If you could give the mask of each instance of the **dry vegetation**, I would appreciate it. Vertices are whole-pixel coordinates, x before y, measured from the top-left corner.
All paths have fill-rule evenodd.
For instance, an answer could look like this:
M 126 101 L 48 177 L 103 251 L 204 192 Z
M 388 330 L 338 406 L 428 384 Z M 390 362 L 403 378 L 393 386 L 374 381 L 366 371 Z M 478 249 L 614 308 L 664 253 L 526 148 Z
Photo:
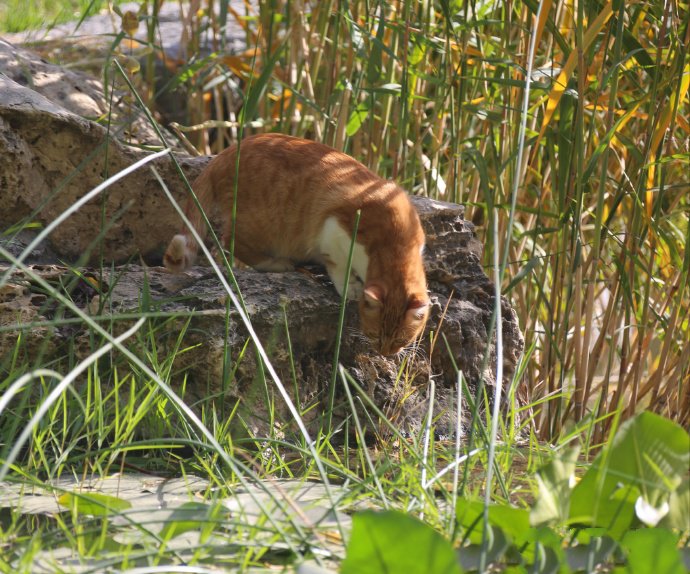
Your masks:
M 68 372 L 38 356 L 23 362 L 21 335 L 4 361 L 0 387 L 0 490 L 13 508 L 0 508 L 0 571 L 129 569 L 264 572 L 271 567 L 293 572 L 311 560 L 326 571 L 484 572 L 613 571 L 657 572 L 659 562 L 680 573 L 688 563 L 688 425 L 690 421 L 690 224 L 689 140 L 690 18 L 687 4 L 587 0 L 503 2 L 259 1 L 165 2 L 178 8 L 183 27 L 177 58 L 161 49 L 158 11 L 163 1 L 141 1 L 139 13 L 115 11 L 121 22 L 121 34 L 111 37 L 103 77 L 118 99 L 167 123 L 193 153 L 214 153 L 248 132 L 275 130 L 321 140 L 347 152 L 417 194 L 465 204 L 485 245 L 486 274 L 500 277 L 502 292 L 513 300 L 527 342 L 514 388 L 521 399 L 509 405 L 505 419 L 488 413 L 453 441 L 436 441 L 431 420 L 420 436 L 402 436 L 361 393 L 366 408 L 389 428 L 394 439 L 369 448 L 352 399 L 353 381 L 342 371 L 356 433 L 325 426 L 317 438 L 285 436 L 278 426 L 270 436 L 235 435 L 236 414 L 217 410 L 213 398 L 190 405 L 168 385 L 175 356 L 182 354 L 183 328 L 174 351 L 159 353 L 160 333 L 178 319 L 148 313 L 148 289 L 142 290 L 142 311 L 137 323 L 116 338 L 104 328 L 113 317 L 91 317 L 68 297 L 71 288 L 34 280 L 49 299 L 77 317 L 99 347 L 88 357 L 67 356 Z M 321 481 L 327 510 L 354 511 L 354 524 L 309 524 L 279 477 Z M 198 479 L 204 490 L 178 508 L 162 508 L 159 487 L 153 496 L 149 473 Z M 249 486 L 261 489 L 264 512 L 244 514 L 239 500 Z M 73 57 L 102 69 L 82 42 L 61 41 Z M 230 51 L 222 31 L 226 23 L 240 33 L 244 49 Z M 114 482 L 114 494 L 92 490 L 93 480 Z M 528 446 L 513 422 L 521 417 L 531 432 Z M 344 447 L 330 441 L 340 433 L 348 437 Z M 37 498 L 50 502 L 41 516 Z M 120 479 L 134 488 L 123 495 Z M 140 505 L 145 492 L 152 506 Z M 679 424 L 645 411 L 651 409 Z

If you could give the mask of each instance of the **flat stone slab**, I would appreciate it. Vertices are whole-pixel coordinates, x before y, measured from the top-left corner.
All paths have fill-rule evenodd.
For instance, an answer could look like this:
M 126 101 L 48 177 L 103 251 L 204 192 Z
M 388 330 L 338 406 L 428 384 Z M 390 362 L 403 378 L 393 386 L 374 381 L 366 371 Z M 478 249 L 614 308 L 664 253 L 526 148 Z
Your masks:
M 71 513 L 70 509 L 59 501 L 62 495 L 103 495 L 116 498 L 132 507 L 111 512 L 108 523 L 108 534 L 113 541 L 133 549 L 131 561 L 136 562 L 136 548 L 159 546 L 163 539 L 167 556 L 192 558 L 201 545 L 219 559 L 229 559 L 246 545 L 262 544 L 276 552 L 290 551 L 290 547 L 284 540 L 276 539 L 276 532 L 300 528 L 304 534 L 296 543 L 309 542 L 326 560 L 344 557 L 344 541 L 339 533 L 348 533 L 351 528 L 351 517 L 336 507 L 352 507 L 353 502 L 348 499 L 348 488 L 330 485 L 330 496 L 322 483 L 299 480 L 279 480 L 251 481 L 237 487 L 230 497 L 217 497 L 208 480 L 192 475 L 175 478 L 165 478 L 139 473 L 117 473 L 105 477 L 59 478 L 39 485 L 7 481 L 0 483 L 0 506 L 24 514 L 43 514 L 49 517 Z M 75 555 L 73 548 L 44 542 L 42 549 L 33 555 L 32 572 L 84 572 L 107 567 L 123 557 L 117 554 Z M 329 571 L 308 563 L 297 567 L 294 571 L 305 574 Z M 210 535 L 204 535 L 204 529 L 210 522 L 216 523 L 216 531 Z M 264 570 L 256 568 L 248 571 L 257 573 Z

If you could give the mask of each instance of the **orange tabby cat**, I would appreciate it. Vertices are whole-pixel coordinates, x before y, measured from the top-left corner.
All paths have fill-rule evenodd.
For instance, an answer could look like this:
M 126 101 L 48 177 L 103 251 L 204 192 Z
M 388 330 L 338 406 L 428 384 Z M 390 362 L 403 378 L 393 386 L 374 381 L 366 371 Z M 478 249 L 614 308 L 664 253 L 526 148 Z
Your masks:
M 291 271 L 296 263 L 315 262 L 325 266 L 338 292 L 342 294 L 357 209 L 361 211 L 348 287 L 348 298 L 359 298 L 360 327 L 383 355 L 396 354 L 418 337 L 425 325 L 429 303 L 422 255 L 424 236 L 417 213 L 404 191 L 394 183 L 380 178 L 351 157 L 319 143 L 280 134 L 261 134 L 241 141 L 234 252 L 235 257 L 260 271 Z M 222 242 L 228 247 L 232 231 L 232 211 L 237 147 L 233 145 L 214 158 L 194 182 L 193 188 L 207 216 L 222 222 Z M 164 256 L 164 265 L 173 272 L 183 271 L 194 263 L 199 246 L 185 227 L 171 241 Z M 186 214 L 202 238 L 207 236 L 206 224 L 191 198 L 186 207 Z

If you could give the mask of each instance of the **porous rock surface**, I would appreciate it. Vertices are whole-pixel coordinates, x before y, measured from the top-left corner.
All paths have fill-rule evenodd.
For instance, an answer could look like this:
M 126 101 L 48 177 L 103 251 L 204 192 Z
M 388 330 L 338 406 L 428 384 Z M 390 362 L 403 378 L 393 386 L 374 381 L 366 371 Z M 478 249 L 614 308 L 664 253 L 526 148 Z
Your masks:
M 134 147 L 121 145 L 116 139 L 110 138 L 106 128 L 69 111 L 29 88 L 15 82 L 0 73 L 0 229 L 4 229 L 24 219 L 49 222 L 106 179 L 131 165 L 150 153 Z M 88 253 L 93 261 L 101 254 L 92 252 L 94 239 L 103 232 L 103 248 L 110 260 L 123 261 L 135 254 L 155 255 L 180 225 L 172 206 L 165 196 L 150 166 L 154 165 L 177 199 L 182 200 L 186 189 L 170 158 L 164 157 L 109 186 L 96 200 L 86 205 L 70 219 L 69 224 L 56 229 L 50 239 L 62 256 L 73 262 Z M 206 162 L 206 158 L 189 158 L 181 155 L 177 160 L 184 166 L 188 177 L 194 178 Z M 107 229 L 103 229 L 102 214 L 107 216 Z
M 31 273 L 63 285 L 76 276 L 59 262 L 81 263 L 83 275 L 99 278 L 101 295 L 82 279 L 71 299 L 91 314 L 129 314 L 130 319 L 114 322 L 114 333 L 132 324 L 131 315 L 143 311 L 163 312 L 174 320 L 158 320 L 159 351 L 164 355 L 176 348 L 187 349 L 177 354 L 170 381 L 179 385 L 186 376 L 186 391 L 201 398 L 214 393 L 233 406 L 239 399 L 244 420 L 258 433 L 265 432 L 268 421 L 290 421 L 288 409 L 275 391 L 274 407 L 268 405 L 247 333 L 220 282 L 209 267 L 196 267 L 186 274 L 172 275 L 159 267 L 161 251 L 179 226 L 179 220 L 149 165 L 114 184 L 58 227 L 38 249 L 25 256 L 32 272 L 13 270 L 0 258 L 0 340 L 0 370 L 4 365 L 21 331 L 24 353 L 44 359 L 64 356 L 68 345 L 83 357 L 94 349 L 87 330 L 77 322 L 49 329 L 30 325 L 56 313 Z M 427 235 L 426 263 L 432 310 L 420 352 L 404 360 L 380 357 L 357 332 L 357 306 L 351 302 L 347 308 L 340 364 L 378 406 L 406 431 L 418 430 L 428 410 L 430 380 L 436 385 L 434 411 L 441 434 L 452 434 L 455 427 L 456 366 L 461 369 L 472 388 L 482 379 L 490 387 L 495 384 L 495 337 L 490 333 L 495 291 L 480 264 L 482 248 L 460 206 L 413 197 Z M 118 172 L 149 153 L 109 138 L 106 129 L 68 110 L 26 86 L 0 75 L 0 232 L 27 222 L 49 223 L 107 176 Z M 234 273 L 252 324 L 285 386 L 300 407 L 321 403 L 305 415 L 307 422 L 321 416 L 327 401 L 340 299 L 327 278 L 301 273 L 262 273 L 240 268 Z M 511 381 L 524 345 L 515 314 L 507 300 L 501 299 L 502 316 L 504 384 Z M 186 188 L 169 156 L 152 163 L 178 201 L 185 197 Z M 15 256 L 21 254 L 36 232 L 0 233 L 0 246 Z M 176 156 L 188 178 L 192 181 L 208 159 Z M 333 413 L 337 421 L 349 415 L 340 378 L 336 398 L 340 407 Z M 88 269 L 98 258 L 107 263 L 103 270 Z M 177 338 L 184 331 L 181 346 Z
M 45 61 L 32 51 L 15 45 L 0 38 L 0 73 L 7 78 L 36 92 L 52 102 L 73 113 L 104 125 L 110 121 L 111 129 L 118 138 L 124 141 L 130 140 L 143 144 L 159 144 L 158 136 L 143 113 L 134 103 L 132 97 L 124 97 L 126 93 L 118 89 L 111 99 L 104 92 L 102 81 L 84 72 L 69 70 Z

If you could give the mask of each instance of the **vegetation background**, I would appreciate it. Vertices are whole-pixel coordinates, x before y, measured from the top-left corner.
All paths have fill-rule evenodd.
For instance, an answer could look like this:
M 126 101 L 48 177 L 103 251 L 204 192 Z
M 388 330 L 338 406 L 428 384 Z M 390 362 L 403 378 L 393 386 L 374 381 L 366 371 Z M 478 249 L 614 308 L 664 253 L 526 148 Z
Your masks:
M 192 124 L 219 131 L 194 132 L 196 148 L 214 153 L 238 136 L 236 131 L 276 130 L 318 139 L 352 154 L 380 174 L 396 179 L 413 193 L 464 204 L 485 242 L 485 264 L 489 270 L 497 251 L 501 265 L 502 291 L 514 301 L 528 345 L 519 394 L 532 408 L 534 430 L 542 440 L 558 437 L 566 421 L 592 418 L 595 443 L 604 440 L 614 411 L 626 417 L 646 407 L 687 425 L 690 421 L 690 257 L 686 249 L 690 208 L 688 89 L 690 82 L 688 9 L 682 2 L 539 2 L 331 2 L 262 2 L 242 8 L 221 1 L 216 10 L 201 2 L 186 4 L 189 60 L 181 61 L 177 76 L 189 85 L 188 116 Z M 229 20 L 245 29 L 247 50 L 238 54 L 225 54 L 222 30 Z M 213 40 L 205 53 L 198 38 L 209 25 Z M 156 92 L 147 81 L 149 105 L 156 107 Z M 148 19 L 149 37 L 155 38 L 155 20 Z M 241 83 L 224 82 L 228 75 Z
M 517 387 L 524 430 L 531 440 L 526 465 L 528 473 L 543 461 L 541 444 L 563 444 L 579 436 L 587 446 L 600 447 L 620 422 L 647 408 L 686 426 L 690 423 L 690 253 L 690 169 L 690 14 L 687 3 L 590 0 L 458 1 L 273 1 L 211 4 L 197 0 L 178 4 L 185 32 L 179 43 L 179 56 L 161 52 L 157 30 L 160 2 L 140 2 L 131 12 L 111 6 L 121 20 L 122 32 L 112 38 L 103 67 L 105 80 L 138 92 L 150 110 L 165 118 L 163 95 L 172 93 L 185 118 L 172 127 L 189 149 L 214 154 L 243 134 L 275 130 L 316 139 L 346 151 L 382 175 L 396 179 L 412 193 L 464 204 L 484 242 L 487 274 L 499 273 L 502 292 L 513 300 L 527 343 Z M 94 409 L 99 374 L 91 371 L 86 397 L 65 398 L 36 429 L 20 472 L 33 476 L 55 476 L 55 467 L 86 458 L 93 469 L 107 470 L 130 445 L 136 425 L 153 425 L 149 436 L 182 436 L 194 446 L 196 435 L 165 416 L 151 419 L 146 411 L 170 409 L 144 385 L 132 389 L 127 412 L 113 405 L 121 380 L 114 374 L 115 393 L 97 399 L 108 405 L 105 416 Z M 400 488 L 403 500 L 426 500 L 426 486 L 410 478 L 421 452 L 398 454 L 401 471 L 373 469 L 365 449 L 357 455 L 372 491 L 385 484 L 384 507 Z M 80 4 L 50 2 L 27 11 L 24 2 L 0 3 L 0 31 L 32 25 L 28 18 L 82 17 L 106 3 L 84 1 Z M 531 488 L 512 483 L 516 445 L 507 429 L 508 442 L 500 463 L 498 498 L 528 505 Z M 212 462 L 203 449 L 195 453 L 195 467 L 220 479 L 221 451 L 234 449 L 222 421 L 207 411 L 203 419 L 219 442 Z M 267 474 L 291 471 L 275 441 L 276 460 L 258 457 L 251 463 Z M 229 54 L 223 30 L 228 23 L 241 27 L 247 50 Z M 432 517 L 424 519 L 452 538 L 461 532 L 439 512 Z M 64 423 L 71 400 L 86 414 L 77 430 Z M 165 452 L 165 465 L 184 464 L 162 442 L 145 446 Z M 18 422 L 6 420 L 1 429 L 8 445 L 18 433 Z M 357 475 L 344 457 L 330 470 L 351 478 Z M 11 364 L 3 392 L 26 366 Z M 128 75 L 120 77 L 110 61 L 121 61 Z M 156 365 L 165 374 L 168 363 Z M 156 345 L 153 331 L 147 344 Z

